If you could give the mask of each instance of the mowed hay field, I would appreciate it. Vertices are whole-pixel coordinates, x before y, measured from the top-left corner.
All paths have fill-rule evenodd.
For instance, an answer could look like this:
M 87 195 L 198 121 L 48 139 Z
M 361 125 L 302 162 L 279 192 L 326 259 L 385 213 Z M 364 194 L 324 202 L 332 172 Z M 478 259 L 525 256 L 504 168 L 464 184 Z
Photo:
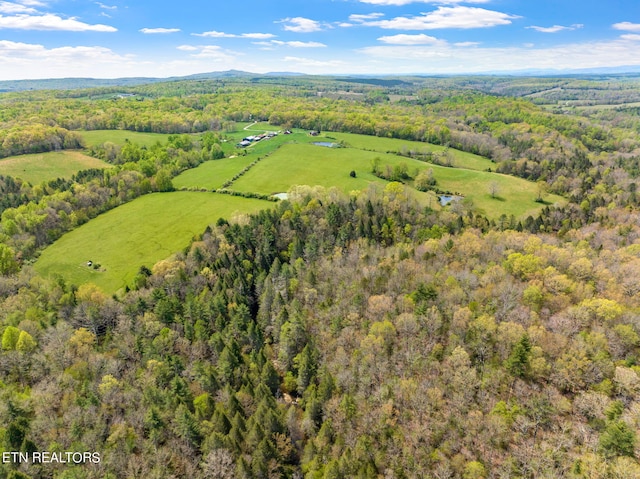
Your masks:
M 44 250 L 34 266 L 37 272 L 46 277 L 60 276 L 73 284 L 94 283 L 107 293 L 113 293 L 131 283 L 142 264 L 150 268 L 157 262 L 168 257 L 189 245 L 192 238 L 203 233 L 207 226 L 213 224 L 221 217 L 230 219 L 237 213 L 251 213 L 274 206 L 272 202 L 211 193 L 189 192 L 173 192 L 146 195 L 97 217 L 78 228 L 68 233 Z M 88 260 L 101 266 L 97 270 L 87 266 Z
M 285 144 L 271 155 L 258 163 L 234 183 L 230 189 L 245 192 L 255 192 L 265 194 L 271 194 L 288 191 L 293 185 L 305 185 L 330 187 L 334 186 L 345 192 L 366 189 L 370 182 L 387 183 L 371 174 L 371 164 L 376 157 L 381 158 L 382 164 L 399 164 L 407 159 L 394 155 L 348 148 L 331 148 L 309 144 Z M 356 178 L 349 177 L 352 170 L 356 172 Z
M 78 151 L 68 150 L 64 151 L 22 155 L 5 158 L 0 160 L 0 174 L 22 179 L 34 185 L 58 178 L 70 178 L 79 171 L 94 168 L 111 168 L 109 164 L 101 160 L 86 155 Z
M 254 161 L 257 157 L 254 155 L 248 155 L 231 158 L 225 158 L 217 160 L 211 160 L 203 163 L 197 167 L 183 172 L 172 180 L 174 187 L 178 189 L 187 188 L 195 188 L 216 189 L 221 188 L 223 184 L 237 173 Z
M 329 141 L 345 142 L 343 143 L 352 148 L 382 152 L 393 152 L 402 154 L 406 154 L 412 152 L 423 155 L 429 153 L 440 157 L 444 160 L 445 155 L 449 157 L 452 166 L 456 168 L 463 168 L 483 171 L 489 169 L 495 169 L 496 164 L 487 158 L 474 154 L 465 152 L 451 148 L 422 142 L 345 133 L 341 133 L 327 132 L 324 136 Z
M 106 142 L 110 142 L 118 145 L 122 145 L 128 140 L 141 146 L 149 147 L 158 142 L 162 144 L 167 142 L 169 134 L 153 133 L 137 132 L 126 130 L 93 130 L 89 131 L 78 131 L 77 133 L 81 135 L 87 147 L 97 146 Z
M 352 148 L 331 148 L 307 144 L 284 145 L 270 156 L 262 160 L 232 185 L 231 190 L 269 194 L 288 191 L 294 185 L 336 187 L 345 192 L 366 189 L 371 182 L 386 184 L 385 180 L 378 178 L 371 173 L 372 163 L 377 159 L 382 170 L 387 165 L 394 166 L 405 163 L 410 174 L 419 171 L 431 169 L 439 189 L 459 194 L 473 201 L 474 206 L 490 218 L 497 219 L 503 214 L 523 218 L 539 211 L 544 206 L 534 201 L 538 194 L 537 184 L 515 177 L 471 169 L 443 167 L 396 155 Z M 560 203 L 564 201 L 560 196 L 549 195 L 544 199 L 549 203 Z M 419 199 L 428 200 L 428 195 L 416 192 Z M 497 191 L 494 198 L 490 193 L 493 183 Z M 350 170 L 356 171 L 356 179 L 349 176 Z

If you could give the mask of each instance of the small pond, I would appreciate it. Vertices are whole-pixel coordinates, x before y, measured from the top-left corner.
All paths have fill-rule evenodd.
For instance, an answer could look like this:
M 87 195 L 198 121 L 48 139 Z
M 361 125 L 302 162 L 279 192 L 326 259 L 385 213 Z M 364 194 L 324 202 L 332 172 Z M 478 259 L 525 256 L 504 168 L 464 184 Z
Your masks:
M 454 195 L 440 195 L 439 198 L 440 203 L 443 207 L 449 204 L 454 201 L 458 201 L 462 199 L 463 198 L 462 196 Z
M 336 148 L 340 146 L 338 143 L 328 142 L 321 141 L 319 142 L 313 142 L 314 145 L 332 148 Z

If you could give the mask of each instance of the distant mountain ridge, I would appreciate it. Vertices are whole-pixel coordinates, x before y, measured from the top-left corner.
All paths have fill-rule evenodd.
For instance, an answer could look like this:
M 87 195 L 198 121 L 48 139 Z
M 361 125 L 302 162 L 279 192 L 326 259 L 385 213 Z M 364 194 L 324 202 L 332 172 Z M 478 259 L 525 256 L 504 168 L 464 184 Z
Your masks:
M 128 77 L 109 79 L 85 78 L 68 78 L 25 80 L 8 80 L 0 81 L 0 92 L 6 92 L 49 89 L 56 90 L 78 89 L 103 87 L 134 86 L 152 83 L 166 82 L 188 80 L 201 80 L 221 78 L 248 78 L 278 76 L 303 76 L 306 74 L 291 72 L 282 72 L 261 74 L 237 70 L 227 70 L 229 71 L 208 72 L 176 77 Z
M 268 78 L 305 76 L 341 78 L 345 81 L 367 78 L 375 78 L 379 79 L 391 77 L 397 78 L 404 77 L 454 77 L 494 75 L 501 76 L 529 76 L 533 77 L 552 76 L 556 77 L 573 76 L 640 76 L 640 66 L 621 66 L 619 67 L 610 67 L 567 70 L 561 69 L 550 69 L 542 70 L 538 69 L 511 71 L 497 71 L 476 73 L 446 74 L 434 74 L 417 73 L 401 75 L 395 74 L 374 74 L 336 75 L 332 74 L 320 75 L 309 75 L 304 73 L 290 72 L 279 72 L 257 73 L 238 70 L 232 70 L 200 73 L 182 76 L 166 77 L 126 77 L 110 79 L 88 78 L 78 77 L 43 79 L 7 80 L 0 81 L 0 92 L 13 92 L 33 90 L 68 90 L 105 87 L 128 87 L 154 83 L 191 80 L 205 80 L 225 78 Z

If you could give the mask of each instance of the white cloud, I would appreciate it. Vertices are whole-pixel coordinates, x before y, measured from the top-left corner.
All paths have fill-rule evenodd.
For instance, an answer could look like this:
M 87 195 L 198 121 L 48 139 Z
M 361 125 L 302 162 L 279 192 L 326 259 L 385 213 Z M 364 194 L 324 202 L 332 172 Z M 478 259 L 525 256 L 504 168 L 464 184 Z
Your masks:
M 284 62 L 295 63 L 300 67 L 328 68 L 343 67 L 348 63 L 341 60 L 319 60 L 297 57 L 288 56 L 284 58 Z
M 212 38 L 234 38 L 237 36 L 234 34 L 229 34 L 224 32 L 214 31 L 206 31 L 208 32 L 198 33 L 193 33 L 192 35 L 201 37 Z
M 463 7 L 465 6 L 445 7 L 440 6 L 434 11 L 411 17 L 399 17 L 389 20 L 372 21 L 363 23 L 363 25 L 379 27 L 386 29 L 409 30 L 452 29 L 461 29 L 484 28 L 511 24 L 514 19 L 521 18 L 518 16 L 476 7 Z
M 363 3 L 376 5 L 389 6 L 402 6 L 415 3 L 435 3 L 443 5 L 444 4 L 457 4 L 461 3 L 476 4 L 482 4 L 491 2 L 489 0 L 359 0 Z
M 198 33 L 194 33 L 191 35 L 203 37 L 218 38 L 229 37 L 233 37 L 236 35 L 227 34 L 222 32 L 214 31 L 207 31 L 209 32 Z
M 446 42 L 442 40 L 436 38 L 425 34 L 411 35 L 405 34 L 398 34 L 400 35 L 388 36 L 384 36 L 377 39 L 382 42 L 387 44 L 400 45 L 431 45 L 446 44 Z
M 0 29 L 40 30 L 55 31 L 73 31 L 77 32 L 82 31 L 113 32 L 117 31 L 115 27 L 99 24 L 92 25 L 80 21 L 73 17 L 64 19 L 54 14 L 45 14 L 43 15 L 24 15 L 6 16 L 0 15 Z
M 542 33 L 556 33 L 562 31 L 570 31 L 582 28 L 585 25 L 581 24 L 574 24 L 569 26 L 554 25 L 550 27 L 530 26 L 526 28 L 535 30 Z
M 466 42 L 460 42 L 454 43 L 454 46 L 459 47 L 473 47 L 478 45 L 481 43 L 477 42 L 468 41 Z
M 545 48 L 537 48 L 530 44 L 519 47 L 490 48 L 473 45 L 438 45 L 427 48 L 416 46 L 386 45 L 374 46 L 356 50 L 359 55 L 377 62 L 377 71 L 385 71 L 397 73 L 431 72 L 451 74 L 464 73 L 511 71 L 534 69 L 552 70 L 612 67 L 623 65 L 640 65 L 640 58 L 637 54 L 637 48 L 640 35 L 632 35 L 631 37 L 608 41 L 568 44 Z
M 10 2 L 0 1 L 0 13 L 11 14 L 27 14 L 36 13 L 37 10 L 28 6 L 21 4 Z
M 21 0 L 18 2 L 24 5 L 35 7 L 45 7 L 46 3 L 39 0 Z
M 294 18 L 288 18 L 284 19 L 276 23 L 284 23 L 284 30 L 299 33 L 307 33 L 314 32 L 322 30 L 321 24 L 317 21 L 301 17 L 296 17 Z
M 296 48 L 322 48 L 328 46 L 322 43 L 311 41 L 310 42 L 292 41 L 283 41 L 274 40 L 267 42 L 256 42 L 255 44 L 267 47 L 282 46 L 286 46 Z
M 197 51 L 198 49 L 197 47 L 190 45 L 181 45 L 175 48 L 179 49 L 177 50 L 186 51 Z
M 200 33 L 195 33 L 191 35 L 202 37 L 215 38 L 238 38 L 261 39 L 269 39 L 275 37 L 275 35 L 266 33 L 254 33 L 232 34 L 223 32 L 213 31 L 206 32 Z
M 622 22 L 614 24 L 613 23 L 612 27 L 617 30 L 629 31 L 634 32 L 640 32 L 640 24 L 636 23 L 626 22 Z
M 3 40 L 0 43 L 0 60 L 7 61 L 13 57 L 28 60 L 33 59 L 39 61 L 55 59 L 86 58 L 103 61 L 107 60 L 112 62 L 121 61 L 125 58 L 104 47 L 92 47 L 80 46 L 74 47 L 68 46 L 50 49 L 45 48 L 43 45 L 22 43 Z
M 211 59 L 222 62 L 229 62 L 235 59 L 235 57 L 240 53 L 226 50 L 219 46 L 213 45 L 209 45 L 201 48 L 199 53 L 195 53 L 190 56 L 195 57 L 193 58 Z
M 181 30 L 177 28 L 143 28 L 139 30 L 141 33 L 148 34 L 164 34 L 180 32 Z
M 625 34 L 620 36 L 621 39 L 631 41 L 640 41 L 640 34 Z
M 104 4 L 100 2 L 96 2 L 96 3 L 100 8 L 105 9 L 111 10 L 115 10 L 119 7 L 115 6 L 111 6 Z
M 274 34 L 262 33 L 246 33 L 239 35 L 240 38 L 259 39 L 269 39 L 275 37 L 275 35 Z
M 380 13 L 372 13 L 370 14 L 353 14 L 349 16 L 349 20 L 353 22 L 364 22 L 369 20 L 373 20 L 384 16 L 384 14 Z
M 0 41 L 0 69 L 3 73 L 4 78 L 20 79 L 33 78 L 50 78 L 76 76 L 88 76 L 105 78 L 117 76 L 112 73 L 127 67 L 132 61 L 134 57 L 118 55 L 106 47 L 70 46 L 48 49 L 42 45 L 7 41 Z

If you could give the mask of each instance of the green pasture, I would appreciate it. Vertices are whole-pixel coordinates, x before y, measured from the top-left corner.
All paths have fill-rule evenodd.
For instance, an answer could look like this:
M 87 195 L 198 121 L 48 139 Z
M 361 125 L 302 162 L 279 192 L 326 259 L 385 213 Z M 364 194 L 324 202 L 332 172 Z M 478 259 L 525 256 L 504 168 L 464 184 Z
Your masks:
M 0 175 L 4 175 L 16 177 L 35 185 L 43 182 L 60 178 L 70 178 L 75 174 L 82 170 L 93 168 L 108 168 L 112 166 L 101 160 L 85 155 L 78 151 L 67 150 L 63 151 L 22 155 L 5 158 L 0 160 Z
M 408 159 L 382 153 L 345 148 L 333 148 L 300 143 L 284 145 L 271 155 L 258 163 L 248 172 L 234 183 L 231 189 L 243 192 L 255 192 L 266 194 L 285 192 L 295 185 L 318 185 L 328 187 L 334 186 L 346 192 L 366 189 L 370 182 L 387 183 L 370 173 L 372 162 L 376 157 L 381 158 L 381 164 L 399 164 L 404 161 L 408 163 Z M 356 172 L 356 178 L 349 177 L 352 170 Z
M 192 238 L 202 233 L 208 225 L 215 223 L 221 217 L 230 218 L 236 213 L 252 213 L 274 205 L 267 201 L 200 192 L 172 192 L 146 195 L 97 217 L 78 228 L 66 234 L 45 250 L 35 264 L 36 271 L 47 277 L 58 275 L 76 285 L 92 282 L 108 293 L 113 293 L 131 282 L 142 265 L 149 267 L 189 245 Z M 87 260 L 101 265 L 99 270 L 87 266 Z
M 87 147 L 97 146 L 107 142 L 111 142 L 115 144 L 122 145 L 128 140 L 141 146 L 149 147 L 155 144 L 156 142 L 165 143 L 169 135 L 168 134 L 154 133 L 137 132 L 126 130 L 93 130 L 89 131 L 78 131 L 85 143 Z
M 456 168 L 463 168 L 483 171 L 489 169 L 495 169 L 495 163 L 488 159 L 481 156 L 437 145 L 422 142 L 347 133 L 326 132 L 321 135 L 321 141 L 329 141 L 344 142 L 347 146 L 358 149 L 378 151 L 379 152 L 392 152 L 400 154 L 405 154 L 412 151 L 421 154 L 431 153 L 437 155 L 450 155 L 451 159 L 451 165 Z
M 246 148 L 239 148 L 229 157 L 218 160 L 208 161 L 193 169 L 187 170 L 173 179 L 173 184 L 176 189 L 197 188 L 215 189 L 221 188 L 224 183 L 258 158 L 262 158 L 276 151 L 283 145 L 294 143 L 306 143 L 313 140 L 305 133 L 294 133 L 290 135 L 279 135 L 275 137 L 259 141 Z M 240 141 L 243 137 L 275 130 L 261 129 L 254 131 L 243 131 L 242 134 L 234 133 L 235 142 Z
M 216 189 L 221 188 L 224 183 L 256 159 L 256 155 L 249 155 L 208 161 L 203 163 L 197 167 L 183 172 L 172 180 L 173 184 L 176 189 L 198 188 L 211 189 Z
M 294 185 L 318 185 L 326 187 L 336 187 L 345 192 L 366 189 L 371 182 L 386 184 L 385 180 L 378 178 L 371 173 L 372 163 L 377 157 L 381 169 L 388 165 L 392 167 L 405 163 L 411 176 L 418 171 L 431 169 L 440 189 L 460 194 L 471 200 L 476 208 L 482 211 L 490 218 L 498 218 L 501 214 L 512 215 L 521 218 L 540 210 L 544 206 L 534 201 L 538 194 L 537 184 L 515 177 L 482 171 L 457 168 L 443 167 L 396 155 L 352 148 L 330 148 L 308 144 L 290 144 L 283 146 L 277 151 L 257 164 L 234 183 L 231 189 L 243 192 L 255 192 L 265 194 L 271 194 L 288 191 Z M 564 201 L 560 196 L 548 195 L 545 200 L 551 203 Z M 427 196 L 416 192 L 419 199 L 427 200 Z M 352 178 L 349 174 L 352 169 L 356 172 L 356 178 Z M 497 191 L 492 198 L 491 191 L 494 184 Z
M 419 170 L 432 170 L 439 189 L 462 195 L 471 200 L 476 208 L 490 218 L 497 219 L 501 214 L 513 215 L 517 218 L 524 218 L 529 215 L 534 215 L 545 206 L 535 201 L 538 196 L 538 187 L 535 183 L 516 177 L 495 173 L 455 168 L 451 168 L 428 164 L 420 163 Z M 562 197 L 550 194 L 543 197 L 547 204 L 563 203 L 566 201 Z M 496 191 L 494 195 L 490 194 L 492 189 Z

